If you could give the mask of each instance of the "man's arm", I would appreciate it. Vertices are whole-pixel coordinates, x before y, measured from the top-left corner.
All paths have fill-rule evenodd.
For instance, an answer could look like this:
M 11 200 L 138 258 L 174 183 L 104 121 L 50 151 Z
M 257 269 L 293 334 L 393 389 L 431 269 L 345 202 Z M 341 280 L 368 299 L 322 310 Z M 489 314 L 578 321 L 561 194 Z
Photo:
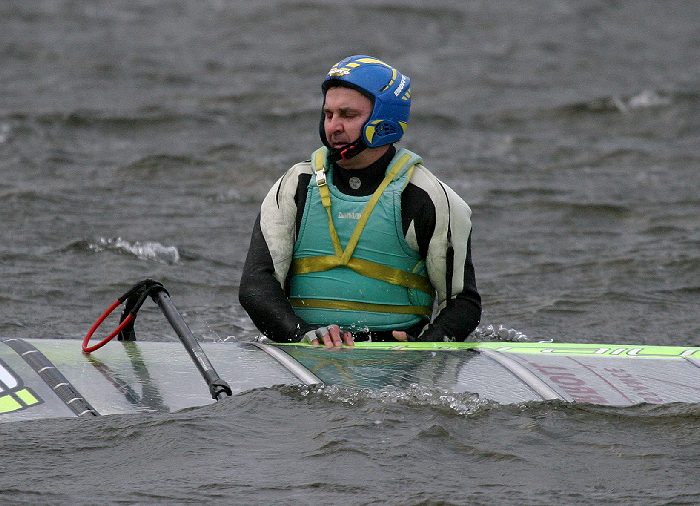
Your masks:
M 432 323 L 426 327 L 416 339 L 428 341 L 442 341 L 444 337 L 464 340 L 478 325 L 481 315 L 481 299 L 477 289 L 471 254 L 471 211 L 465 202 L 445 184 L 440 182 L 423 167 L 417 170 L 402 197 L 402 210 L 405 232 L 409 244 L 414 244 L 426 261 L 430 278 L 437 291 L 439 310 Z
M 239 301 L 247 312 L 258 329 L 269 338 L 276 341 L 299 341 L 305 334 L 314 329 L 296 315 L 288 300 L 285 288 L 295 240 L 298 208 L 295 197 L 301 176 L 308 184 L 309 176 L 303 177 L 311 171 L 307 162 L 294 166 L 282 176 L 268 192 L 261 205 L 261 209 L 254 225 L 248 253 L 243 271 L 239 289 Z
M 444 337 L 453 338 L 462 341 L 476 328 L 480 321 L 481 315 L 481 298 L 477 290 L 474 269 L 471 259 L 471 232 L 466 245 L 467 252 L 464 267 L 464 276 L 462 290 L 453 296 L 435 318 L 433 322 L 421 333 L 418 340 L 429 341 L 442 341 Z
M 261 211 L 255 223 L 239 289 L 239 300 L 258 329 L 270 339 L 280 342 L 303 341 L 328 347 L 353 344 L 352 335 L 335 325 L 320 327 L 308 324 L 296 315 L 287 297 L 286 287 L 296 234 L 305 205 L 306 189 L 311 179 L 310 168 L 307 162 L 293 167 L 271 188 L 261 206 Z
M 307 324 L 294 313 L 282 286 L 275 276 L 275 269 L 271 255 L 260 226 L 260 214 L 255 223 L 239 289 L 239 301 L 249 315 L 252 321 L 261 332 L 274 341 L 299 341 L 306 332 L 315 328 Z

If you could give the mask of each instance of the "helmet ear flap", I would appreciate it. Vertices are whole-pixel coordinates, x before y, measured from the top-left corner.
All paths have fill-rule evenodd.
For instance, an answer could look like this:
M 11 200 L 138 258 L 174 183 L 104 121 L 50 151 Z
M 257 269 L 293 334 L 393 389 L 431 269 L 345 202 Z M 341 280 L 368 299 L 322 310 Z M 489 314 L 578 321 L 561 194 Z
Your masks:
M 370 147 L 376 147 L 397 142 L 401 139 L 406 129 L 406 124 L 402 122 L 398 122 L 393 120 L 387 120 L 378 119 L 374 120 L 370 120 L 365 126 L 363 130 L 363 137 L 366 144 Z

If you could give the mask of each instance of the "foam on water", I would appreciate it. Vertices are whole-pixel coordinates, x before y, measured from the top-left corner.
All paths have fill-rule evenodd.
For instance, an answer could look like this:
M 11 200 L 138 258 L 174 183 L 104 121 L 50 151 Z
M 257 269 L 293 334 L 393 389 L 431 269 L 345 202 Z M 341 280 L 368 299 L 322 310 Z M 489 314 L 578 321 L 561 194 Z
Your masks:
M 488 406 L 495 405 L 491 401 L 480 399 L 478 395 L 470 393 L 457 393 L 434 388 L 430 388 L 417 384 L 412 384 L 407 387 L 386 386 L 380 389 L 361 388 L 339 385 L 317 386 L 306 386 L 298 387 L 301 396 L 316 395 L 332 401 L 354 406 L 363 405 L 370 401 L 374 401 L 385 404 L 394 404 L 411 408 L 428 407 L 462 416 L 471 415 Z
M 125 240 L 120 237 L 112 238 L 101 238 L 95 243 L 89 243 L 89 249 L 95 252 L 110 251 L 115 251 L 127 253 L 135 256 L 140 259 L 169 264 L 177 264 L 180 260 L 180 255 L 176 246 L 166 246 L 154 241 L 138 241 L 130 242 Z

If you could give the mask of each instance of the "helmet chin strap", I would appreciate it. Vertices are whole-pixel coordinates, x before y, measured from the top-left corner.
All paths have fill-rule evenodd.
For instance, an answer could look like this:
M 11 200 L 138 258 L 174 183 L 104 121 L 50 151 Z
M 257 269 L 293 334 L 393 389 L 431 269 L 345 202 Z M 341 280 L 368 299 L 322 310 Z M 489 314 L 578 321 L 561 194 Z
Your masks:
M 368 147 L 362 138 L 360 137 L 353 142 L 346 144 L 338 149 L 329 147 L 329 153 L 328 158 L 330 162 L 334 163 L 340 160 L 348 160 L 358 155 Z

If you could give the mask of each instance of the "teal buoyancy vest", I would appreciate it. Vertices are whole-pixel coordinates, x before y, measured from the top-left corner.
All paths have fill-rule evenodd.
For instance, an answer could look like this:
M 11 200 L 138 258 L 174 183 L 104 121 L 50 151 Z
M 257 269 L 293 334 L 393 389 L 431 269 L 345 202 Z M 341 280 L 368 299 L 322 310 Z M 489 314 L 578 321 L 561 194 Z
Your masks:
M 386 176 L 373 195 L 358 197 L 342 194 L 332 183 L 332 172 L 327 173 L 327 148 L 321 148 L 312 154 L 312 166 L 316 179 L 309 184 L 304 212 L 294 249 L 290 285 L 290 301 L 297 315 L 308 323 L 320 325 L 337 324 L 348 330 L 382 330 L 405 329 L 428 319 L 432 313 L 434 290 L 428 278 L 425 263 L 418 253 L 409 247 L 402 230 L 401 193 L 410 179 L 414 166 L 422 161 L 416 154 L 404 149 L 398 151 L 387 168 Z

